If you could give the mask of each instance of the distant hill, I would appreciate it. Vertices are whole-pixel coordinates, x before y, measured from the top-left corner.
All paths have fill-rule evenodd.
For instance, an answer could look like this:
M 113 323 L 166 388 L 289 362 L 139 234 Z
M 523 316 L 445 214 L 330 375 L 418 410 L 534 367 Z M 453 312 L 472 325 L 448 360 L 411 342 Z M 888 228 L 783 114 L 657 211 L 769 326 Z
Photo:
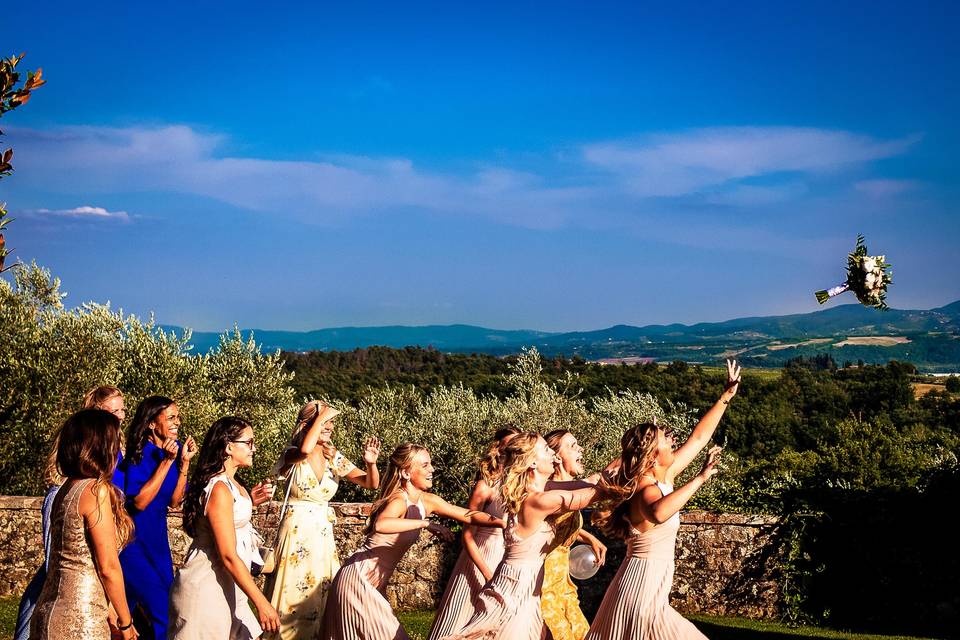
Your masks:
M 829 352 L 837 361 L 885 362 L 891 359 L 906 360 L 927 371 L 960 371 L 960 300 L 932 310 L 891 310 L 882 312 L 853 303 L 810 313 L 779 316 L 741 318 L 715 323 L 652 325 L 641 327 L 618 325 L 594 331 L 552 333 L 529 330 L 497 330 L 467 325 L 400 326 L 331 328 L 304 332 L 253 330 L 255 339 L 266 351 L 343 351 L 372 346 L 404 347 L 409 346 L 431 347 L 446 352 L 507 355 L 533 345 L 547 355 L 579 355 L 587 359 L 648 358 L 711 363 L 733 355 L 755 366 L 779 366 L 791 357 Z M 197 352 L 204 352 L 218 345 L 218 333 L 195 332 L 190 340 Z

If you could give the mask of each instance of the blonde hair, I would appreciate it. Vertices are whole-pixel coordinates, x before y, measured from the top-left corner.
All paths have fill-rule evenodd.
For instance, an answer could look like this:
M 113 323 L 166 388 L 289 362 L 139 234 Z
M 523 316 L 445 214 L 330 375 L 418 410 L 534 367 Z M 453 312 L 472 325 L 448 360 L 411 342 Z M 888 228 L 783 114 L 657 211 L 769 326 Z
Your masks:
M 625 539 L 629 535 L 630 525 L 627 520 L 630 499 L 636 494 L 639 484 L 640 478 L 654 466 L 659 451 L 657 434 L 660 427 L 652 422 L 635 426 L 624 433 L 621 439 L 621 464 L 611 479 L 603 477 L 599 485 L 609 494 L 615 496 L 592 514 L 591 520 L 606 536 Z
M 122 391 L 117 387 L 110 385 L 102 385 L 91 389 L 84 394 L 81 409 L 100 409 L 103 403 L 114 397 L 123 397 Z M 48 487 L 61 485 L 65 480 L 58 467 L 56 458 L 59 440 L 59 430 L 53 437 L 47 456 L 44 471 L 44 478 Z M 123 434 L 120 430 L 120 447 L 122 451 L 124 443 Z
M 319 416 L 324 403 L 319 400 L 310 400 L 302 406 L 299 412 L 286 449 L 300 447 L 306 435 L 309 425 Z M 279 475 L 289 466 L 285 464 L 286 456 L 286 450 L 281 453 L 272 470 L 273 475 Z M 331 462 L 336 452 L 336 447 L 321 447 L 325 458 Z
M 500 488 L 502 503 L 506 512 L 514 515 L 518 514 L 521 507 L 529 492 L 527 486 L 527 474 L 536 456 L 535 448 L 540 436 L 535 432 L 525 432 L 517 435 L 511 439 L 504 449 L 503 454 L 504 458 L 503 471 L 500 480 Z
M 373 503 L 364 532 L 367 536 L 373 533 L 377 517 L 386 507 L 390 500 L 402 490 L 400 474 L 401 471 L 410 469 L 417 454 L 429 451 L 421 445 L 405 442 L 396 447 L 390 456 L 387 468 L 381 481 L 378 499 Z
M 483 479 L 488 485 L 493 486 L 499 479 L 502 472 L 503 451 L 504 447 L 504 440 L 510 436 L 514 436 L 521 433 L 521 430 L 517 427 L 510 424 L 499 429 L 495 432 L 490 444 L 486 453 L 478 462 L 478 479 Z
M 101 408 L 103 403 L 114 397 L 123 397 L 122 391 L 117 387 L 110 385 L 102 385 L 89 390 L 84 396 L 82 405 L 82 409 Z

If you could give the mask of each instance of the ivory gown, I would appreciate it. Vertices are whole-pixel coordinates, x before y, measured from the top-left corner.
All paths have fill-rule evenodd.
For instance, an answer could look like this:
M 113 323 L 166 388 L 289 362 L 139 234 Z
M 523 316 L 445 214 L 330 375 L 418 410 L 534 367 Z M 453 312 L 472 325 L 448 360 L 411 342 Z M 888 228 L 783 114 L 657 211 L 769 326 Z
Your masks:
M 95 566 L 91 548 L 87 543 L 84 519 L 78 512 L 79 502 L 82 493 L 95 479 L 81 479 L 59 491 L 64 494 L 59 504 L 54 503 L 51 520 L 50 551 L 48 573 L 31 619 L 30 640 L 109 640 L 111 635 L 107 620 L 108 610 L 107 598 Z
M 680 525 L 679 511 L 666 522 L 642 533 L 632 528 L 627 540 L 627 555 L 609 586 L 587 635 L 586 640 L 706 640 L 706 636 L 670 606 L 669 597 L 673 581 L 676 536 Z M 669 484 L 656 483 L 664 496 L 674 490 Z
M 554 531 L 550 522 L 545 520 L 536 531 L 524 538 L 517 536 L 515 518 L 511 516 L 504 532 L 505 548 L 504 557 L 489 583 L 481 589 L 474 603 L 475 613 L 463 628 L 441 640 L 539 640 L 545 637 L 546 631 L 540 609 L 540 595 L 543 576 L 544 559 L 552 547 Z
M 436 640 L 461 629 L 474 614 L 473 601 L 487 581 L 472 560 L 467 550 L 463 549 L 451 574 L 444 594 L 437 609 L 437 613 L 428 640 Z M 503 530 L 498 527 L 474 527 L 474 537 L 478 550 L 488 567 L 495 570 L 502 560 L 504 553 L 504 543 Z M 499 496 L 499 485 L 496 485 L 492 496 L 483 507 L 483 511 L 495 518 L 503 519 L 505 515 Z
M 328 593 L 321 637 L 327 640 L 410 640 L 384 595 L 390 578 L 400 560 L 406 552 L 419 538 L 420 529 L 397 534 L 372 533 L 368 535 L 360 549 L 347 559 L 335 577 Z M 404 492 L 407 508 L 404 518 L 423 519 L 426 513 L 421 500 L 412 505 Z
M 234 499 L 233 511 L 237 554 L 249 569 L 253 560 L 262 563 L 258 546 L 260 539 L 251 522 L 253 504 L 224 473 L 211 478 L 204 490 L 204 515 L 196 524 L 196 533 L 183 565 L 175 576 L 170 596 L 168 639 L 175 640 L 250 640 L 260 637 L 262 629 L 248 602 L 248 598 L 222 563 L 206 513 L 206 507 L 211 491 L 219 481 L 226 484 Z

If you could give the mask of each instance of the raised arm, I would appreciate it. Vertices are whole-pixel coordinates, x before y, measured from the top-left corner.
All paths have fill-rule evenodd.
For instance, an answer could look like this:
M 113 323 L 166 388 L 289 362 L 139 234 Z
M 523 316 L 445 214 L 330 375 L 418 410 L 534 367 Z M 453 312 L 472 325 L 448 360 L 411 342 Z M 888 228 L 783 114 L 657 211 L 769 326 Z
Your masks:
M 603 491 L 595 485 L 579 481 L 573 481 L 586 485 L 582 488 L 574 489 L 563 489 L 547 490 L 529 497 L 531 507 L 544 514 L 548 515 L 559 512 L 574 511 L 580 510 L 604 496 Z
M 122 571 L 118 555 L 117 533 L 113 517 L 109 494 L 110 488 L 102 485 L 98 486 L 92 484 L 91 489 L 95 488 L 96 492 L 85 490 L 80 505 L 86 529 L 89 533 L 95 565 L 109 603 L 116 612 L 117 627 L 127 627 L 121 632 L 123 640 L 128 640 L 136 637 L 136 632 L 131 624 L 132 619 L 126 598 Z
M 381 448 L 381 444 L 378 438 L 371 437 L 366 440 L 364 449 L 363 458 L 366 470 L 362 471 L 358 467 L 353 467 L 344 477 L 359 486 L 366 489 L 379 489 L 380 479 L 377 463 Z
M 279 471 L 279 475 L 284 475 L 287 469 L 291 466 L 306 459 L 309 454 L 316 448 L 324 424 L 337 414 L 336 410 L 324 403 L 320 403 L 318 411 L 309 426 L 299 447 L 290 446 L 284 452 L 284 458 L 282 467 Z
M 234 497 L 224 482 L 217 482 L 211 490 L 206 507 L 206 514 L 213 532 L 218 554 L 223 564 L 241 590 L 249 597 L 257 610 L 259 621 L 264 631 L 276 631 L 279 627 L 279 618 L 277 612 L 256 585 L 247 565 L 238 555 L 236 549 L 236 533 L 233 516 Z
M 139 487 L 132 486 L 136 479 L 133 474 L 128 471 L 127 476 L 127 498 L 136 510 L 141 511 L 147 508 L 157 496 L 167 475 L 174 465 L 178 455 L 178 446 L 175 438 L 168 438 L 162 445 L 164 457 L 149 478 Z M 132 492 L 136 487 L 136 493 Z
M 682 472 L 708 443 L 712 437 L 731 399 L 736 395 L 740 381 L 741 369 L 735 361 L 727 360 L 726 364 L 728 376 L 724 390 L 716 402 L 701 419 L 693 430 L 689 438 L 674 453 L 674 460 L 667 472 L 667 481 L 672 483 L 674 478 Z
M 640 510 L 647 519 L 656 524 L 661 524 L 679 512 L 700 487 L 717 472 L 716 466 L 722 447 L 714 446 L 709 451 L 701 472 L 683 486 L 664 496 L 656 484 L 647 485 L 639 494 L 639 504 Z

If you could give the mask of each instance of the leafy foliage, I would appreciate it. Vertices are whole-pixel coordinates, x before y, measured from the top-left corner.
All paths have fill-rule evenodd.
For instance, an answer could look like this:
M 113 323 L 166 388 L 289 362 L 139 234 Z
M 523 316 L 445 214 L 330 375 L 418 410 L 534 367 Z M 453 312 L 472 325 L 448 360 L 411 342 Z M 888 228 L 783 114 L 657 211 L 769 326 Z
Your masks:
M 224 415 L 242 415 L 254 423 L 258 441 L 264 443 L 264 455 L 257 456 L 253 476 L 262 476 L 271 465 L 281 443 L 285 442 L 296 411 L 290 379 L 278 354 L 263 355 L 252 341 L 243 341 L 237 332 L 223 336 L 219 350 L 201 357 L 188 353 L 185 339 L 157 329 L 152 321 L 146 323 L 98 304 L 86 304 L 73 311 L 64 309 L 59 281 L 35 265 L 16 270 L 14 284 L 0 279 L 0 325 L 5 329 L 0 347 L 0 493 L 42 493 L 42 467 L 51 434 L 80 404 L 85 391 L 100 384 L 113 384 L 123 389 L 130 408 L 149 394 L 164 394 L 176 399 L 181 408 L 183 431 L 201 439 L 210 423 Z
M 0 116 L 19 107 L 28 101 L 32 91 L 46 83 L 42 78 L 42 69 L 35 72 L 29 72 L 22 86 L 18 87 L 20 80 L 20 73 L 15 69 L 25 54 L 4 59 L 0 59 Z M 0 274 L 5 270 L 5 261 L 10 252 L 6 247 L 5 237 L 2 232 L 10 221 L 5 203 L 0 203 Z M 13 172 L 12 160 L 13 156 L 12 147 L 5 150 L 0 150 L 0 178 L 8 176 Z M 0 129 L 0 138 L 4 134 Z

